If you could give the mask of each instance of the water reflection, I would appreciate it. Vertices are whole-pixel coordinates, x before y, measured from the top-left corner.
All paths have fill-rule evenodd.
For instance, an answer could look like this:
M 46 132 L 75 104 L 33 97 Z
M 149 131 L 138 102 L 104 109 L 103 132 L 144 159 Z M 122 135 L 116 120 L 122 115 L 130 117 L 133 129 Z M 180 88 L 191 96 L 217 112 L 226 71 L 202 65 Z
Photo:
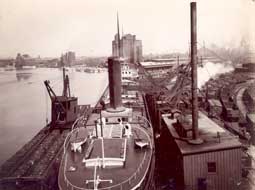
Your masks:
M 28 80 L 32 75 L 32 73 L 24 73 L 16 72 L 16 75 L 17 81 Z
M 0 165 L 11 156 L 32 138 L 45 126 L 47 118 L 50 118 L 51 110 L 51 103 L 44 84 L 44 80 L 50 80 L 53 89 L 57 95 L 62 93 L 63 86 L 62 77 L 63 75 L 62 70 L 45 68 L 37 68 L 39 69 L 25 70 L 18 70 L 0 72 L 0 152 Z M 70 79 L 71 95 L 74 95 L 78 97 L 78 103 L 81 105 L 88 104 L 95 105 L 95 104 L 105 88 L 108 82 L 107 79 L 107 73 L 94 74 L 90 74 L 78 72 L 67 72 Z

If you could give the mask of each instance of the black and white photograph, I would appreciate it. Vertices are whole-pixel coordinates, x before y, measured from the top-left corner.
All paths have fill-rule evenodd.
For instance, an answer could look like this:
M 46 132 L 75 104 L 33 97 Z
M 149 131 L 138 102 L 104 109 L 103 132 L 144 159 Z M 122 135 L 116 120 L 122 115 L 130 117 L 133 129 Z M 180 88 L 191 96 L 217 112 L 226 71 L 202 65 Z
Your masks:
M 255 190 L 255 21 L 255 0 L 56 0 L 0 0 L 0 190 Z

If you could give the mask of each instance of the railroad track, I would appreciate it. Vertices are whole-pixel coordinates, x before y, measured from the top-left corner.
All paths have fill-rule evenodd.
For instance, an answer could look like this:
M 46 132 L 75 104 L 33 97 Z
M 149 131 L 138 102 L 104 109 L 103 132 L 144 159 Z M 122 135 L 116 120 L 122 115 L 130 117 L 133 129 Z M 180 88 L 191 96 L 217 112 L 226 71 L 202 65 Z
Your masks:
M 52 133 L 47 133 L 36 145 L 32 147 L 28 154 L 26 154 L 23 158 L 21 163 L 18 163 L 18 166 L 14 172 L 12 172 L 12 176 L 15 177 L 23 177 L 27 175 L 31 169 L 32 168 L 36 165 L 44 153 L 45 155 L 51 143 L 57 138 L 58 134 L 54 131 L 50 132 Z
M 48 148 L 47 149 L 46 153 L 41 156 L 36 166 L 31 169 L 27 175 L 32 177 L 35 176 L 42 176 L 45 172 L 46 170 L 51 164 L 54 160 L 57 154 L 61 148 L 64 142 L 64 139 L 66 138 L 63 138 L 64 134 L 59 134 L 58 136 L 54 137 L 54 140 L 50 143 Z

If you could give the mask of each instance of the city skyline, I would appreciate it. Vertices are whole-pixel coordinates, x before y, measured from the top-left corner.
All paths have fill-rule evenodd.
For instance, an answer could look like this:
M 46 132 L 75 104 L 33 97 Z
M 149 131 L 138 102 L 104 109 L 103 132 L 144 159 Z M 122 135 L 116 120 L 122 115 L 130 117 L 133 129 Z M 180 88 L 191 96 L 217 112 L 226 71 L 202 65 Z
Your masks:
M 42 57 L 59 57 L 63 52 L 72 51 L 76 52 L 77 56 L 111 56 L 111 42 L 117 31 L 116 24 L 116 15 L 118 10 L 120 21 L 120 33 L 128 34 L 136 35 L 138 39 L 142 40 L 144 54 L 155 53 L 188 52 L 190 23 L 189 16 L 189 1 L 172 0 L 148 1 L 142 0 L 138 2 L 125 0 L 120 1 L 116 0 L 103 1 L 97 0 L 92 1 L 77 0 L 73 1 L 59 0 L 48 0 L 40 1 L 28 0 L 24 1 L 14 0 L 2 0 L 0 3 L 0 57 L 16 57 L 17 53 L 26 53 L 34 57 L 39 55 Z M 198 46 L 213 44 L 226 47 L 235 47 L 244 39 L 250 43 L 254 51 L 255 35 L 255 26 L 250 19 L 255 16 L 255 3 L 251 0 L 226 0 L 222 1 L 218 0 L 213 1 L 205 0 L 203 1 L 197 1 L 198 17 Z
M 128 34 L 124 35 L 119 39 L 118 40 L 118 36 L 120 35 L 116 34 L 114 39 L 112 42 L 112 56 L 119 56 L 127 60 L 132 63 L 140 62 L 141 61 L 143 56 L 142 51 L 142 41 L 138 39 L 137 40 L 135 35 Z M 120 46 L 118 43 L 119 40 Z

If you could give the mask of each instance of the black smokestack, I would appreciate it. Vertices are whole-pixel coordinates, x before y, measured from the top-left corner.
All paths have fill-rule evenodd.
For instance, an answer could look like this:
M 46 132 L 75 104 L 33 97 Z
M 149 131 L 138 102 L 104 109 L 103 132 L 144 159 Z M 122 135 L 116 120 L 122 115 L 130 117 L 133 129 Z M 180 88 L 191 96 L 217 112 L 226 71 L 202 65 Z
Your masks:
M 112 57 L 108 58 L 108 70 L 109 84 L 110 102 L 110 108 L 107 110 L 109 111 L 116 112 L 123 111 L 121 95 L 121 66 L 120 59 L 116 57 Z

